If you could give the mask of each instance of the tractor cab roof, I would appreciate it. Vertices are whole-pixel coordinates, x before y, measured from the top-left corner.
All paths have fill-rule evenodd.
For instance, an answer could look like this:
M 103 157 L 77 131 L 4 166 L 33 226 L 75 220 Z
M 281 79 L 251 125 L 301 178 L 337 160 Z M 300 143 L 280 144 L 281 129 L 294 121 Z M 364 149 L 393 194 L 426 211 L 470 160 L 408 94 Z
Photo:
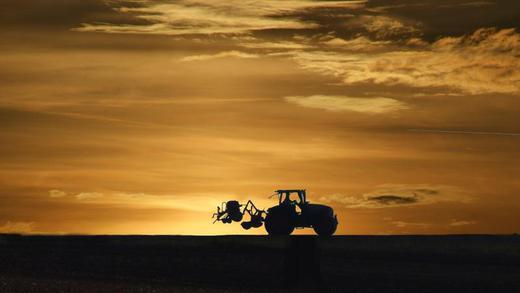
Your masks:
M 290 194 L 294 193 L 298 194 L 299 204 L 307 203 L 306 198 L 306 190 L 304 189 L 290 189 L 288 190 L 278 190 L 274 191 L 278 194 L 279 199 L 279 203 L 292 201 L 290 199 Z
M 281 193 L 294 193 L 305 192 L 305 189 L 290 189 L 288 190 L 277 190 L 274 192 Z

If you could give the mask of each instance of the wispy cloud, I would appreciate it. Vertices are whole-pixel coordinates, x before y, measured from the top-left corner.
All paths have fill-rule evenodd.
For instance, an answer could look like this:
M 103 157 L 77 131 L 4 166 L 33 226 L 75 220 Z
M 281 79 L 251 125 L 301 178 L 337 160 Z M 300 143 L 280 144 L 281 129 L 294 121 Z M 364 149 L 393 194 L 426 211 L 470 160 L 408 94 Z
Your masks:
M 292 16 L 296 11 L 324 7 L 348 7 L 352 8 L 361 7 L 367 1 L 320 1 L 298 0 L 279 1 L 271 0 L 262 1 L 244 0 L 181 0 L 175 3 L 165 3 L 158 1 L 140 1 L 141 7 L 119 7 L 118 11 L 122 13 L 131 13 L 136 14 L 138 18 L 148 22 L 144 24 L 102 24 L 86 23 L 75 30 L 82 31 L 89 31 L 113 33 L 130 33 L 176 35 L 195 34 L 242 34 L 257 30 L 276 29 L 293 29 L 316 28 L 318 24 L 308 21 L 304 21 Z
M 113 191 L 101 192 L 83 192 L 75 193 L 56 190 L 65 195 L 58 197 L 53 197 L 57 200 L 67 201 L 74 200 L 79 204 L 92 204 L 105 205 L 113 207 L 119 207 L 143 209 L 144 208 L 169 209 L 175 209 L 200 212 L 201 211 L 211 211 L 221 203 L 222 199 L 230 198 L 230 194 L 215 194 L 195 193 L 175 195 L 163 194 L 133 193 Z
M 75 197 L 79 200 L 86 200 L 102 198 L 103 196 L 103 194 L 98 192 L 82 192 L 75 195 Z
M 275 49 L 280 50 L 287 50 L 294 49 L 292 50 L 309 49 L 313 46 L 300 42 L 284 41 L 273 42 L 275 41 L 264 41 L 258 40 L 255 42 L 248 41 L 239 43 L 239 46 L 247 48 L 258 49 L 266 49 L 271 50 Z
M 287 102 L 296 104 L 303 107 L 321 109 L 335 112 L 348 111 L 372 114 L 379 114 L 401 110 L 409 108 L 406 104 L 397 100 L 391 98 L 379 97 L 362 98 L 358 97 L 338 96 L 316 95 L 311 96 L 289 96 L 284 98 Z
M 361 29 L 372 36 L 378 39 L 408 38 L 421 35 L 421 30 L 418 28 L 422 25 L 418 22 L 404 21 L 394 17 L 383 15 L 360 15 L 360 16 L 350 19 L 344 25 L 347 29 L 356 31 Z
M 67 193 L 61 190 L 55 189 L 53 189 L 49 191 L 49 196 L 52 198 L 56 198 L 63 197 L 67 195 Z
M 118 7 L 117 12 L 131 14 L 141 20 L 140 24 L 85 23 L 75 30 L 114 33 L 132 33 L 178 35 L 227 35 L 237 47 L 258 50 L 253 53 L 246 53 L 234 50 L 211 54 L 184 57 L 183 61 L 206 60 L 225 57 L 254 58 L 265 55 L 272 56 L 290 56 L 303 68 L 320 74 L 334 76 L 340 79 L 345 85 L 372 84 L 434 89 L 447 94 L 475 94 L 500 93 L 516 95 L 520 93 L 520 35 L 513 29 L 481 28 L 467 35 L 444 37 L 439 37 L 437 41 L 430 43 L 422 39 L 422 22 L 390 15 L 369 13 L 364 1 L 319 1 L 297 0 L 279 1 L 225 0 L 182 0 L 174 3 L 167 3 L 156 1 L 141 1 L 131 7 Z M 357 11 L 332 26 L 328 32 L 306 31 L 301 38 L 283 41 L 257 36 L 253 37 L 253 32 L 260 30 L 315 29 L 332 23 L 330 19 L 345 14 L 347 10 Z M 324 8 L 336 8 L 338 15 L 333 12 L 328 20 L 305 17 L 311 10 Z M 472 6 L 491 5 L 489 1 L 472 1 L 455 4 Z M 274 53 L 260 52 L 263 50 L 278 50 Z M 336 31 L 344 33 L 341 37 L 335 36 Z M 235 37 L 245 37 L 241 41 Z
M 427 228 L 433 225 L 429 223 L 418 222 L 414 222 L 396 221 L 392 221 L 391 223 L 395 226 L 399 228 L 407 228 L 411 227 L 420 228 Z
M 455 134 L 476 135 L 486 135 L 505 136 L 520 136 L 520 133 L 504 132 L 496 132 L 482 131 L 450 130 L 446 130 L 426 129 L 409 129 L 409 131 L 413 132 L 432 133 L 451 134 Z
M 325 45 L 333 47 L 336 49 L 342 49 L 348 51 L 356 51 L 367 52 L 384 49 L 387 50 L 390 45 L 392 45 L 390 41 L 377 41 L 371 40 L 365 36 L 360 36 L 353 39 L 346 40 L 341 38 L 334 38 L 327 40 L 323 42 Z
M 467 203 L 471 201 L 471 197 L 468 196 L 467 193 L 453 186 L 424 184 L 420 185 L 394 184 L 387 184 L 379 186 L 376 190 L 364 194 L 361 196 L 353 196 L 338 194 L 331 195 L 320 199 L 321 201 L 333 203 L 338 203 L 350 208 L 385 208 L 420 205 L 429 205 L 442 202 L 450 202 Z
M 447 93 L 473 94 L 496 93 L 519 94 L 520 90 L 520 43 L 520 35 L 513 29 L 499 29 L 480 29 L 469 35 L 458 37 L 446 37 L 418 50 L 409 47 L 398 50 L 388 47 L 389 51 L 372 54 L 352 54 L 348 55 L 335 51 L 293 51 L 293 59 L 304 68 L 316 72 L 341 78 L 344 84 L 372 83 L 386 85 L 404 85 L 412 87 L 437 88 Z M 367 51 L 371 50 L 371 45 L 367 45 Z M 414 39 L 416 44 L 418 39 Z
M 495 2 L 487 1 L 472 1 L 468 2 L 459 3 L 449 4 L 444 4 L 437 6 L 440 8 L 444 8 L 463 7 L 481 7 L 485 6 L 496 5 L 496 3 Z
M 33 232 L 34 228 L 34 222 L 29 222 L 11 221 L 7 221 L 1 226 L 0 227 L 0 233 L 29 233 Z
M 211 54 L 193 55 L 184 57 L 179 60 L 183 62 L 198 61 L 204 61 L 214 59 L 225 58 L 229 57 L 234 58 L 242 58 L 246 59 L 257 58 L 259 57 L 259 55 L 234 50 L 222 52 L 215 54 Z
M 478 222 L 474 221 L 464 220 L 459 220 L 453 219 L 449 224 L 449 226 L 455 227 L 462 226 L 474 225 Z

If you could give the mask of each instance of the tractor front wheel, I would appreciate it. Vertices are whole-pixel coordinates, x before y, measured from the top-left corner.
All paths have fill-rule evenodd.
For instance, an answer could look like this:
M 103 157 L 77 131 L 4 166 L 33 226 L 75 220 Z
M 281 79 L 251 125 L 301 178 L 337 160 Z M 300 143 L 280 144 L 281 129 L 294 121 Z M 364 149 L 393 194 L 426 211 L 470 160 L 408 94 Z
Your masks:
M 294 226 L 290 219 L 289 215 L 281 214 L 267 214 L 265 221 L 265 226 L 266 230 L 269 235 L 290 235 L 294 230 Z
M 314 225 L 313 223 L 313 228 L 316 233 L 321 236 L 329 236 L 333 235 L 336 230 L 337 226 L 338 223 L 336 218 L 334 217 L 327 216 L 320 218 Z

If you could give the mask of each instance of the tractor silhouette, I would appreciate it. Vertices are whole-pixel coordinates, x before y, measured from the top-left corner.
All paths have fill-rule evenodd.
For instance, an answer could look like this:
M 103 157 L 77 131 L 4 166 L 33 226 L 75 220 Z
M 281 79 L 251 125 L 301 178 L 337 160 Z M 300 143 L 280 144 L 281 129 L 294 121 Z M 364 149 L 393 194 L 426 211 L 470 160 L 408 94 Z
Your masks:
M 278 196 L 278 205 L 271 207 L 266 211 L 258 209 L 250 199 L 244 206 L 235 200 L 224 202 L 221 207 L 217 207 L 217 212 L 213 214 L 214 222 L 220 221 L 224 223 L 238 222 L 242 221 L 245 213 L 249 214 L 251 220 L 242 222 L 241 226 L 247 230 L 251 228 L 258 228 L 265 224 L 265 229 L 269 235 L 289 235 L 293 232 L 295 228 L 308 228 L 312 227 L 317 234 L 327 236 L 333 235 L 336 230 L 338 224 L 337 217 L 331 207 L 324 205 L 309 203 L 306 199 L 306 190 L 276 190 L 274 194 Z M 291 200 L 291 194 L 297 194 L 297 200 Z

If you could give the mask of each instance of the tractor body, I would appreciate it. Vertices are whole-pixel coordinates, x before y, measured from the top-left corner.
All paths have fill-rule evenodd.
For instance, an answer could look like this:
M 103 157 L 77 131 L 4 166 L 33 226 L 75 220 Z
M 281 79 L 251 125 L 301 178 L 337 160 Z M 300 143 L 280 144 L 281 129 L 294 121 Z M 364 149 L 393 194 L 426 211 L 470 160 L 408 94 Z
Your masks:
M 275 190 L 278 197 L 278 205 L 269 208 L 265 211 L 257 209 L 251 201 L 248 201 L 241 213 L 237 212 L 237 203 L 239 212 L 242 205 L 239 205 L 237 201 L 230 201 L 224 204 L 225 209 L 218 208 L 217 213 L 213 216 L 217 218 L 215 221 L 221 221 L 225 223 L 238 222 L 242 220 L 242 215 L 248 212 L 251 218 L 250 221 L 241 223 L 244 229 L 256 228 L 261 227 L 263 223 L 269 235 L 290 235 L 295 229 L 302 228 L 313 228 L 318 235 L 324 235 L 328 236 L 333 235 L 336 230 L 338 223 L 337 218 L 332 208 L 326 205 L 314 204 L 309 203 L 306 199 L 306 190 Z M 294 200 L 290 196 L 294 194 L 297 196 Z

